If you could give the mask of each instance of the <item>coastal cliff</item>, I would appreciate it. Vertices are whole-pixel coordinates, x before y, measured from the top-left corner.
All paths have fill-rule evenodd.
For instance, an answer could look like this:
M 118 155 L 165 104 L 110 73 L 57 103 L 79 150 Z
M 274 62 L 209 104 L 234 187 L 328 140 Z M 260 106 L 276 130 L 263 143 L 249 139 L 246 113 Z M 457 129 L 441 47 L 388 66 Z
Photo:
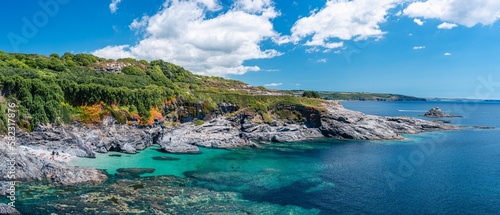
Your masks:
M 75 185 L 85 183 L 99 184 L 106 180 L 106 176 L 98 170 L 91 168 L 74 167 L 62 162 L 41 157 L 32 150 L 48 153 L 55 151 L 74 156 L 91 158 L 95 157 L 95 153 L 103 153 L 114 151 L 133 154 L 157 143 L 166 153 L 201 153 L 198 147 L 215 148 L 259 147 L 259 143 L 272 142 L 292 142 L 324 137 L 342 139 L 385 140 L 391 140 L 404 139 L 400 134 L 414 134 L 428 131 L 458 129 L 455 127 L 441 123 L 405 117 L 381 117 L 345 109 L 339 102 L 325 101 L 321 110 L 308 110 L 304 109 L 301 113 L 304 120 L 297 122 L 281 119 L 267 123 L 262 121 L 260 115 L 253 114 L 246 114 L 233 109 L 233 114 L 218 116 L 201 124 L 190 122 L 171 127 L 158 123 L 148 126 L 138 126 L 118 124 L 113 118 L 108 118 L 100 125 L 89 125 L 78 123 L 57 126 L 53 125 L 40 126 L 32 132 L 22 132 L 18 138 L 19 147 L 15 149 L 16 174 L 17 180 L 47 181 L 55 185 Z M 1 155 L 7 157 L 7 152 L 6 144 L 1 144 L 0 149 Z M 9 165 L 3 162 L 0 168 L 7 173 Z M 0 178 L 0 181 L 7 181 L 7 178 Z
M 84 183 L 99 183 L 106 179 L 104 174 L 95 169 L 71 167 L 66 162 L 70 156 L 94 158 L 97 153 L 106 153 L 110 151 L 132 154 L 156 144 L 166 153 L 200 153 L 199 147 L 216 148 L 257 147 L 264 142 L 292 142 L 324 137 L 342 139 L 385 140 L 404 139 L 400 134 L 451 129 L 455 127 L 439 123 L 404 117 L 379 117 L 345 109 L 338 101 L 329 101 L 305 95 L 299 96 L 260 87 L 255 87 L 239 81 L 196 75 L 177 65 L 159 60 L 149 62 L 130 59 L 109 60 L 86 54 L 70 54 L 45 56 L 25 54 L 8 54 L 0 51 L 0 134 L 6 134 L 15 127 L 18 146 L 15 150 L 16 157 L 15 162 L 17 180 L 47 181 L 55 185 L 72 185 Z M 5 161 L 0 167 L 2 171 L 11 167 Z M 2 155 L 7 155 L 6 148 L 1 148 Z
M 119 124 L 111 118 L 107 118 L 102 125 L 88 125 L 76 123 L 70 125 L 52 126 L 42 126 L 29 133 L 25 132 L 19 135 L 19 142 L 24 146 L 37 149 L 44 149 L 60 151 L 74 156 L 91 158 L 95 157 L 95 153 L 105 153 L 109 151 L 115 151 L 131 154 L 157 143 L 165 152 L 174 153 L 199 153 L 198 147 L 214 148 L 257 147 L 259 142 L 292 142 L 324 137 L 342 139 L 383 140 L 394 140 L 403 139 L 402 134 L 414 134 L 428 131 L 457 129 L 457 127 L 435 122 L 406 117 L 380 117 L 346 109 L 340 103 L 331 101 L 324 101 L 322 110 L 308 111 L 301 113 L 304 120 L 295 122 L 288 120 L 278 119 L 267 123 L 262 121 L 260 115 L 239 113 L 235 109 L 232 115 L 217 116 L 198 125 L 194 122 L 189 122 L 170 127 L 160 123 L 149 126 L 136 126 Z

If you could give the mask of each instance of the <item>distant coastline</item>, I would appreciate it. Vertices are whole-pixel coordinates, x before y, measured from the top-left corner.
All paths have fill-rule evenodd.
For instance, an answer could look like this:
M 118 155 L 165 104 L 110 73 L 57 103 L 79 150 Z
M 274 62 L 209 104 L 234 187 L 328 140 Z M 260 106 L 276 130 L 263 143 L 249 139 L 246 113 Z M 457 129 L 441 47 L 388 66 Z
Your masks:
M 385 93 L 381 93 L 359 92 L 342 92 L 322 91 L 318 91 L 319 95 L 326 100 L 339 100 L 362 101 L 426 101 L 428 99 L 411 96 L 397 94 Z M 290 91 L 293 95 L 300 96 L 304 91 L 302 90 L 294 90 Z

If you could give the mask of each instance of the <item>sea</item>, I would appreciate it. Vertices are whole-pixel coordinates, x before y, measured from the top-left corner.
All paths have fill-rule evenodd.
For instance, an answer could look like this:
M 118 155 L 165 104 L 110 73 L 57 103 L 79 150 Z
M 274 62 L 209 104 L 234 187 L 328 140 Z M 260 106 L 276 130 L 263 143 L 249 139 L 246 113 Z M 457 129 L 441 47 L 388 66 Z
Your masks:
M 291 214 L 448 214 L 500 214 L 500 102 L 417 101 L 409 102 L 363 101 L 342 101 L 345 108 L 381 116 L 406 116 L 420 118 L 428 110 L 434 107 L 439 107 L 446 113 L 463 116 L 462 118 L 447 118 L 451 124 L 464 127 L 459 130 L 430 132 L 412 135 L 404 135 L 405 140 L 391 141 L 376 141 L 321 139 L 292 143 L 262 143 L 260 148 L 224 149 L 202 149 L 202 154 L 188 155 L 175 155 L 163 153 L 158 147 L 151 147 L 134 155 L 129 155 L 117 153 L 99 154 L 96 159 L 75 159 L 72 164 L 82 166 L 91 166 L 106 170 L 110 178 L 117 174 L 117 168 L 155 168 L 154 172 L 141 175 L 145 179 L 156 176 L 169 175 L 194 181 L 191 186 L 216 191 L 227 191 L 236 193 L 246 201 L 261 205 L 291 206 L 309 211 Z M 30 199 L 30 195 L 35 195 L 33 191 L 20 206 L 19 210 L 29 211 L 35 206 L 42 208 L 43 198 L 55 198 L 48 195 Z M 168 156 L 176 160 L 160 161 L 151 158 L 159 156 Z M 179 210 L 176 214 L 189 214 Z M 231 214 L 230 210 L 224 214 Z

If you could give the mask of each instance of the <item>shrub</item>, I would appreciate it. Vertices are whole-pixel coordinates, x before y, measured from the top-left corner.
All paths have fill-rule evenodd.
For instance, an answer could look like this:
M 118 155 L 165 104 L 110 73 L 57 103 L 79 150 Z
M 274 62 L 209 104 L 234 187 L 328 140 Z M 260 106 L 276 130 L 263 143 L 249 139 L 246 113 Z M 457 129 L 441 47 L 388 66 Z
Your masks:
M 303 95 L 302 95 L 303 97 L 312 98 L 321 98 L 321 97 L 318 92 L 314 91 L 304 91 Z
M 204 124 L 204 121 L 199 119 L 195 119 L 193 122 L 195 126 L 200 126 Z

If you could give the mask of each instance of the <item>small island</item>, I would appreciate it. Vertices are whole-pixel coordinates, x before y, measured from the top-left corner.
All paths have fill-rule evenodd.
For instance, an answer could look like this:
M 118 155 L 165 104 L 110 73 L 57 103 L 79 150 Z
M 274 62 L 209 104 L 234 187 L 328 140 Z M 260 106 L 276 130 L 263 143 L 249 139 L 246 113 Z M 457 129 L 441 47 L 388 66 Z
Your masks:
M 445 113 L 438 107 L 435 107 L 426 112 L 423 116 L 425 117 L 434 118 L 459 118 L 463 116 L 459 116 Z

